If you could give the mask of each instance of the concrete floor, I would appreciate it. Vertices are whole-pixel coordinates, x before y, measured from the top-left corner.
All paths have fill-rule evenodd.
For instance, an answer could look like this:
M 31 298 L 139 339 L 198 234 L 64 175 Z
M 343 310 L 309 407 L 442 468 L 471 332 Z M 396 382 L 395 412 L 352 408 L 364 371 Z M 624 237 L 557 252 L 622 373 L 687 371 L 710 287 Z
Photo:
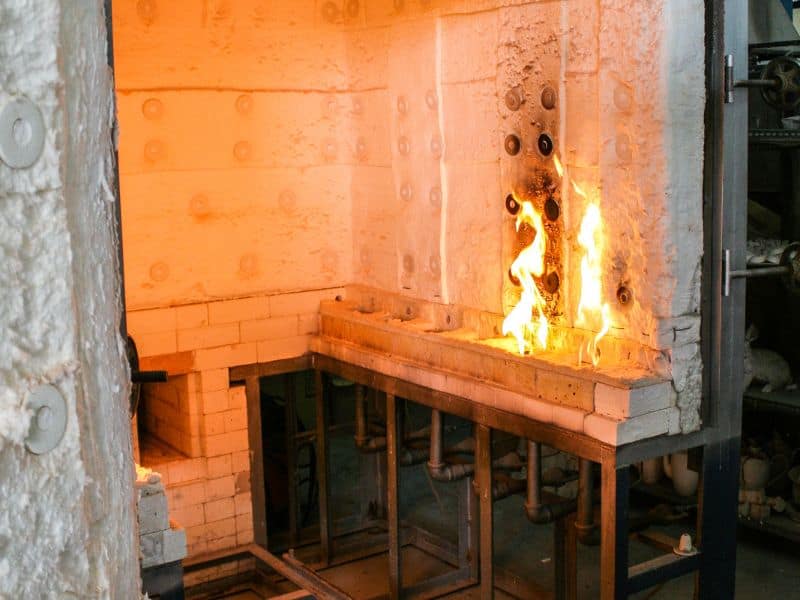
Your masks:
M 800 554 L 797 549 L 771 540 L 747 535 L 739 543 L 737 573 L 737 598 L 744 600 L 775 598 L 786 600 L 800 598 Z M 335 568 L 325 572 L 326 577 L 356 598 L 371 598 L 386 592 L 387 563 L 384 554 L 362 561 Z M 417 581 L 441 572 L 441 564 L 432 557 L 415 549 L 406 549 L 403 554 L 406 582 Z M 579 557 L 579 598 L 592 599 L 597 598 L 597 549 L 582 548 Z M 693 577 L 688 576 L 634 596 L 638 598 L 673 600 L 692 597 Z M 287 587 L 276 588 L 261 584 L 247 584 L 211 597 L 235 600 L 260 600 L 287 592 Z M 546 551 L 536 550 L 549 542 L 547 527 L 541 527 L 542 533 L 531 537 L 526 556 L 536 571 L 544 569 L 549 572 Z M 470 590 L 447 596 L 447 598 L 479 598 L 477 590 Z M 499 600 L 512 597 L 498 591 L 495 597 Z M 550 586 L 550 577 L 541 584 Z

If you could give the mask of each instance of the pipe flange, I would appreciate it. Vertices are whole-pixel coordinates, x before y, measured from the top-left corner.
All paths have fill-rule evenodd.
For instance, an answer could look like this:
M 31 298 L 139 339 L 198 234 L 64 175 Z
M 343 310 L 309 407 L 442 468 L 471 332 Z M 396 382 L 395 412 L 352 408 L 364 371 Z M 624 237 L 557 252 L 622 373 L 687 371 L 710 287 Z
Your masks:
M 25 443 L 27 450 L 34 454 L 44 454 L 55 448 L 63 438 L 67 423 L 67 411 L 66 402 L 62 394 L 53 385 L 41 385 L 31 391 L 25 404 L 34 414 Z
M 28 168 L 38 160 L 43 150 L 45 138 L 45 127 L 42 115 L 36 104 L 24 97 L 19 97 L 9 102 L 0 113 L 0 159 L 9 166 L 16 169 Z

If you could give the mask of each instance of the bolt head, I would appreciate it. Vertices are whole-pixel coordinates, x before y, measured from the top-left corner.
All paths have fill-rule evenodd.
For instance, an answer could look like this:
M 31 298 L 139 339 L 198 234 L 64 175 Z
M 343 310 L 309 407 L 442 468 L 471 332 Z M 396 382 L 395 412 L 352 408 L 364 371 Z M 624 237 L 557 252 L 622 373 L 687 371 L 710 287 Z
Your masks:
M 551 110 L 556 107 L 557 95 L 555 91 L 552 87 L 548 86 L 542 90 L 541 99 L 541 103 L 544 108 L 548 110 Z
M 520 152 L 521 148 L 521 142 L 518 136 L 514 134 L 509 134 L 505 139 L 504 146 L 505 150 L 508 154 L 512 156 L 516 156 Z
M 516 111 L 520 109 L 525 100 L 523 91 L 520 87 L 516 87 L 511 89 L 506 93 L 505 98 L 505 103 L 508 109 L 512 111 Z

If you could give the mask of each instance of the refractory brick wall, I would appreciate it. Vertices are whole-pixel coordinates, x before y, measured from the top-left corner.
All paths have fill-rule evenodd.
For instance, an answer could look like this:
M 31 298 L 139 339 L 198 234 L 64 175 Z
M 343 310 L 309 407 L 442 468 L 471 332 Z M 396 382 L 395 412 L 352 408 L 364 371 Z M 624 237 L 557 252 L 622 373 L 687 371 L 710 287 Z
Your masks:
M 161 474 L 167 493 L 170 517 L 186 530 L 188 556 L 194 557 L 251 543 L 253 535 L 248 427 L 244 386 L 230 386 L 229 369 L 234 366 L 292 358 L 308 353 L 311 337 L 318 332 L 319 302 L 344 294 L 342 287 L 323 290 L 244 298 L 128 312 L 128 329 L 137 342 L 143 368 L 166 368 L 171 375 L 167 383 L 144 385 L 139 415 L 144 429 L 177 452 L 162 453 L 148 449 L 147 441 L 141 442 L 141 463 Z

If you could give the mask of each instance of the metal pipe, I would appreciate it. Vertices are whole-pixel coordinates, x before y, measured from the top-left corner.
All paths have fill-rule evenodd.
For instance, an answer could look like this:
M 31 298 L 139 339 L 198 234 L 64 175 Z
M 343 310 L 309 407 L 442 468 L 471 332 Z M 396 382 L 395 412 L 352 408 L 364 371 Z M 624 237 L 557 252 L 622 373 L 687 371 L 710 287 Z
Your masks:
M 357 384 L 355 386 L 355 436 L 354 436 L 356 448 L 363 453 L 374 453 L 381 452 L 386 450 L 386 436 L 371 436 L 366 432 L 368 431 L 365 389 L 363 385 Z
M 580 459 L 579 464 L 579 485 L 577 507 L 577 514 L 575 525 L 578 540 L 585 545 L 597 545 L 599 541 L 598 529 L 595 526 L 594 519 L 593 496 L 594 486 L 593 467 L 592 462 L 586 459 Z
M 354 437 L 356 448 L 361 452 L 366 454 L 382 452 L 386 451 L 387 445 L 386 435 L 378 436 L 371 436 L 368 432 L 368 424 L 365 389 L 363 385 L 355 384 L 355 433 Z M 413 432 L 406 437 L 405 430 L 405 420 L 401 412 L 398 421 L 398 426 L 400 447 L 398 453 L 398 463 L 402 466 L 412 466 L 425 461 L 428 456 L 428 449 L 409 446 L 403 442 L 428 438 L 421 436 L 420 432 Z
M 512 478 L 507 476 L 494 480 L 492 488 L 492 495 L 494 500 L 500 500 L 525 491 L 526 487 L 526 482 L 522 480 Z
M 470 463 L 461 463 L 451 464 L 444 461 L 443 439 L 444 435 L 444 418 L 441 411 L 433 408 L 431 412 L 430 444 L 429 459 L 427 465 L 428 471 L 432 479 L 442 482 L 450 482 L 466 478 L 472 475 L 475 470 L 474 464 Z
M 443 457 L 443 436 L 444 430 L 442 413 L 436 409 L 432 409 L 431 414 L 430 450 L 428 466 L 429 470 L 439 470 L 444 466 Z
M 748 79 L 746 80 L 739 80 L 735 81 L 734 86 L 738 88 L 777 88 L 782 84 L 778 79 Z
M 758 267 L 742 270 L 734 270 L 730 272 L 730 277 L 740 277 L 751 278 L 771 276 L 782 275 L 790 275 L 794 272 L 791 266 L 786 265 L 784 266 Z
M 528 518 L 533 524 L 546 524 L 563 517 L 570 513 L 575 511 L 576 505 L 575 500 L 566 500 L 562 502 L 544 503 L 542 499 L 541 444 L 528 440 L 527 447 L 527 495 L 525 505 L 525 511 Z
M 294 584 L 320 598 L 329 598 L 333 600 L 352 600 L 351 596 L 323 578 L 289 554 L 283 554 L 283 560 L 256 544 L 248 546 L 249 553 L 266 564 L 279 574 Z

